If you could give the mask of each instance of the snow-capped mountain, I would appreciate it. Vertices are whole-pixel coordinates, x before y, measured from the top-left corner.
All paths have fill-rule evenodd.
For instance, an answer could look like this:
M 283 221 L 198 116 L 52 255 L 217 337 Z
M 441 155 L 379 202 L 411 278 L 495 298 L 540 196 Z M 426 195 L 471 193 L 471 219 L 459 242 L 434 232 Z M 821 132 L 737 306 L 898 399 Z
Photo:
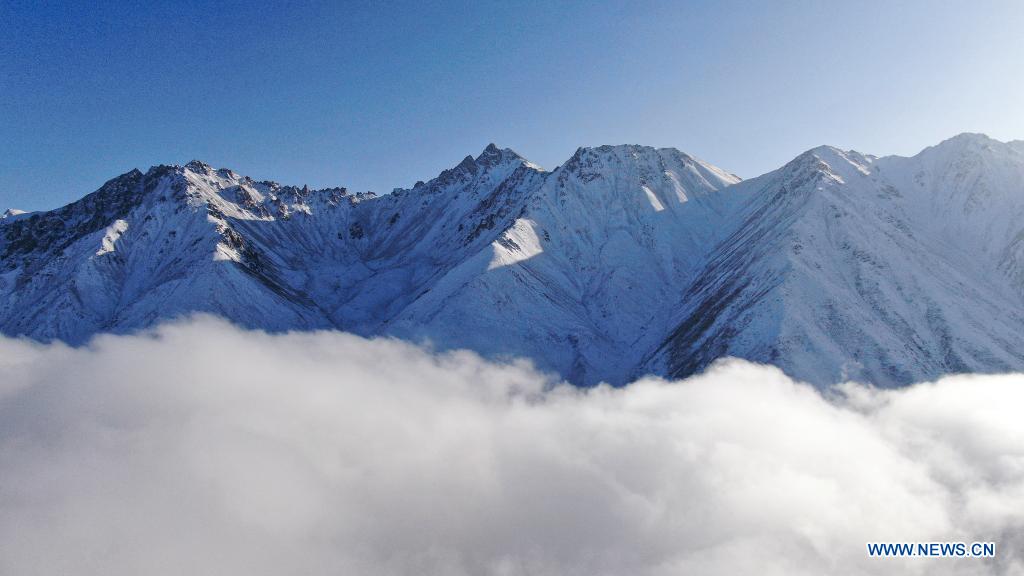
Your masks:
M 679 377 L 701 369 L 718 356 L 733 355 L 776 364 L 794 376 L 822 385 L 850 377 L 897 385 L 950 372 L 1024 369 L 1024 145 L 967 133 L 908 158 L 877 158 L 827 147 L 810 150 L 774 172 L 746 181 L 676 150 L 633 146 L 582 148 L 563 165 L 548 173 L 513 152 L 492 145 L 428 182 L 381 196 L 338 189 L 312 190 L 252 179 L 199 162 L 127 172 L 77 202 L 54 211 L 28 214 L 7 211 L 0 223 L 0 332 L 80 343 L 96 333 L 134 331 L 194 311 L 215 314 L 245 326 L 274 330 L 330 328 L 430 342 L 438 348 L 469 348 L 491 356 L 523 356 L 578 383 L 621 382 L 646 371 Z
M 692 279 L 702 258 L 720 239 L 727 226 L 730 205 L 722 189 L 737 182 L 738 178 L 677 151 L 634 146 L 582 149 L 530 191 L 514 221 L 484 250 L 465 261 L 397 317 L 392 324 L 395 334 L 417 338 L 426 337 L 447 347 L 468 347 L 490 354 L 513 353 L 531 358 L 577 382 L 623 381 L 637 365 L 643 353 L 665 337 L 665 314 Z
M 966 133 L 910 158 L 877 158 L 827 147 L 810 150 L 779 170 L 731 187 L 730 193 L 749 198 L 730 237 L 713 250 L 697 279 L 680 299 L 675 330 L 644 365 L 645 370 L 677 376 L 698 371 L 719 356 L 730 355 L 776 364 L 798 378 L 820 383 L 850 378 L 886 385 L 925 380 L 945 373 L 1002 371 L 1024 367 L 1024 317 L 1021 313 L 1021 240 L 1024 236 L 1024 157 L 1018 147 Z

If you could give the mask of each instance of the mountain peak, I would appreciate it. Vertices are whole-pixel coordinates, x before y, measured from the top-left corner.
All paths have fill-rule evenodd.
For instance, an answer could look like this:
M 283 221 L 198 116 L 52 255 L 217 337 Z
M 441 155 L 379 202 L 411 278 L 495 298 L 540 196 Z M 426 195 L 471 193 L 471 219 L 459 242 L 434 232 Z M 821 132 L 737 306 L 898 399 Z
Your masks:
M 787 164 L 784 168 L 799 170 L 809 169 L 819 171 L 830 177 L 838 177 L 844 181 L 855 175 L 866 175 L 871 173 L 871 166 L 876 159 L 872 156 L 868 156 L 852 150 L 845 150 L 829 145 L 822 145 L 806 151 Z
M 579 147 L 570 160 L 589 155 L 605 157 L 631 158 L 635 159 L 646 158 L 650 159 L 671 157 L 683 162 L 691 162 L 696 161 L 693 157 L 673 147 L 666 147 L 658 148 L 650 146 L 635 144 L 625 144 L 607 145 L 592 147 Z
M 950 153 L 979 152 L 997 150 L 1011 148 L 1013 146 L 992 138 L 982 133 L 974 133 L 966 132 L 954 136 L 926 149 L 921 152 L 930 151 L 946 151 Z
M 696 167 L 711 168 L 710 166 L 675 148 L 657 148 L 649 146 L 633 144 L 621 144 L 617 145 L 603 145 L 595 147 L 579 147 L 572 157 L 562 165 L 561 170 L 571 172 L 575 172 L 588 167 L 604 166 L 611 167 L 621 164 L 627 164 L 646 165 L 650 168 L 656 168 L 660 171 L 665 169 L 668 165 L 675 164 Z
M 499 148 L 493 143 L 489 143 L 481 153 L 475 158 L 475 163 L 481 166 L 494 166 L 502 163 L 511 162 L 526 162 L 524 158 L 514 151 L 508 148 Z
M 1002 143 L 999 141 L 994 139 L 983 133 L 963 132 L 947 139 L 939 143 L 938 147 L 948 143 L 971 144 L 979 144 Z
M 644 152 L 654 153 L 656 149 L 650 146 L 635 144 L 620 144 L 612 145 L 606 144 L 595 147 L 588 147 L 580 148 L 580 150 L 603 154 L 614 153 L 629 153 L 636 154 Z
M 531 163 L 514 151 L 508 148 L 499 148 L 493 143 L 489 143 L 477 157 L 468 154 L 456 166 L 444 170 L 435 178 L 427 182 L 417 181 L 412 189 L 439 190 L 459 181 L 466 181 L 490 175 L 498 175 L 503 178 L 522 166 L 541 172 L 544 170 Z M 406 189 L 396 188 L 393 193 L 403 193 Z
M 525 159 L 513 150 L 506 148 L 499 148 L 493 143 L 489 143 L 479 155 L 475 158 L 468 154 L 454 169 L 466 171 L 476 174 L 479 170 L 493 167 L 504 164 L 517 163 L 527 163 Z
M 652 155 L 658 152 L 655 148 L 647 146 L 632 144 L 606 145 L 608 144 L 594 147 L 579 147 L 568 161 L 562 166 L 569 168 L 579 165 L 584 158 L 637 158 L 643 155 Z
M 194 172 L 209 172 L 213 171 L 212 166 L 202 161 L 197 159 L 193 159 L 185 165 L 185 168 L 192 170 Z
M 965 132 L 947 139 L 935 145 L 926 148 L 914 157 L 929 158 L 934 162 L 951 162 L 955 158 L 972 157 L 979 161 L 986 162 L 1001 158 L 1016 161 L 1019 157 L 1022 147 L 1014 142 L 1002 142 L 981 133 L 973 133 Z

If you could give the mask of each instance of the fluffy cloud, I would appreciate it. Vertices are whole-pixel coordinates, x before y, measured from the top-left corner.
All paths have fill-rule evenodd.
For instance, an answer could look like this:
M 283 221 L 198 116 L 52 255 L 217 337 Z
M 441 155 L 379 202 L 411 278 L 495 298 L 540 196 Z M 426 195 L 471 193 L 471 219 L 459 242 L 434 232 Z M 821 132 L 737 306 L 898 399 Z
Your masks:
M 437 355 L 393 340 L 367 340 L 340 333 L 273 335 L 242 331 L 210 319 L 199 319 L 135 337 L 101 337 L 84 349 L 0 339 L 0 574 L 178 575 L 183 574 L 527 574 L 636 575 L 719 574 L 1019 574 L 1024 546 L 1024 376 L 959 376 L 894 392 L 850 384 L 822 394 L 770 368 L 737 361 L 723 361 L 701 376 L 673 383 L 647 378 L 623 388 L 573 389 L 536 372 L 524 363 L 498 364 L 467 353 Z M 995 560 L 867 558 L 866 541 L 997 541 Z

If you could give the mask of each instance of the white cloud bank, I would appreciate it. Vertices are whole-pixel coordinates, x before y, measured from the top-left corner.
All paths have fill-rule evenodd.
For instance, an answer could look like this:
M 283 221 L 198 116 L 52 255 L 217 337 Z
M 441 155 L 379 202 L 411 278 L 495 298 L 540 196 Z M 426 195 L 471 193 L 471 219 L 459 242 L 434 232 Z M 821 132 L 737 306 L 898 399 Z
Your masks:
M 721 363 L 704 375 L 674 384 L 645 379 L 624 389 L 556 387 L 525 365 L 498 365 L 466 353 L 436 356 L 408 345 L 332 333 L 273 336 L 243 331 L 202 318 L 139 337 L 102 337 L 83 350 L 0 339 L 0 574 L 124 575 L 401 574 L 587 575 L 1020 574 L 1024 569 L 1024 376 L 956 377 L 891 393 L 849 385 L 829 399 L 769 368 L 736 361 Z M 867 558 L 865 541 L 997 541 L 995 560 Z

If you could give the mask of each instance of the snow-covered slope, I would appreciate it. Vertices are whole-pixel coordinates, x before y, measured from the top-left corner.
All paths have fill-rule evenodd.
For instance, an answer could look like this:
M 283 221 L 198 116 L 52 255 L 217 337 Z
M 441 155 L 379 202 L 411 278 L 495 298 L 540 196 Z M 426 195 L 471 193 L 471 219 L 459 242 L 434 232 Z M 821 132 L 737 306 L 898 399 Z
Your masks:
M 704 254 L 720 239 L 732 207 L 722 189 L 739 179 L 675 150 L 633 146 L 604 147 L 578 150 L 569 161 L 550 174 L 531 196 L 516 221 L 484 250 L 452 271 L 433 289 L 400 314 L 394 325 L 394 334 L 429 339 L 446 347 L 467 347 L 494 354 L 513 354 L 529 357 L 543 367 L 556 370 L 576 382 L 624 381 L 644 353 L 665 336 L 664 312 L 673 307 L 685 286 L 691 281 Z
M 1010 146 L 979 135 L 961 135 L 910 158 L 876 158 L 826 147 L 811 150 L 777 171 L 735 186 L 732 193 L 750 198 L 735 232 L 711 253 L 703 270 L 681 299 L 676 328 L 642 369 L 678 376 L 700 370 L 716 358 L 727 354 L 777 364 L 794 376 L 821 384 L 851 377 L 891 386 L 954 372 L 987 372 L 1024 368 L 1024 317 L 1021 313 L 1021 240 L 1024 236 L 1024 154 Z
M 158 166 L 143 174 L 136 170 L 110 181 L 96 192 L 62 209 L 6 222 L 1 227 L 0 326 L 5 333 L 80 342 L 99 331 L 128 331 L 149 326 L 160 320 L 200 311 L 220 315 L 242 325 L 273 330 L 336 327 L 370 334 L 458 262 L 488 245 L 520 211 L 523 193 L 539 182 L 541 172 L 513 153 L 490 146 L 476 159 L 470 157 L 430 182 L 380 198 L 367 194 L 350 194 L 343 188 L 312 190 L 260 182 L 195 161 L 183 166 Z
M 3 332 L 46 339 L 59 338 L 77 344 L 98 331 L 122 331 L 145 327 L 161 319 L 192 312 L 207 312 L 222 315 L 244 324 L 265 326 L 269 329 L 308 328 L 330 325 L 300 295 L 290 293 L 273 283 L 272 270 L 259 266 L 258 255 L 230 228 L 229 216 L 243 214 L 244 204 L 227 200 L 226 196 L 267 186 L 245 181 L 229 171 L 214 171 L 195 161 L 184 167 L 155 167 L 145 174 L 135 170 L 107 182 L 100 190 L 64 208 L 3 224 L 0 245 L 3 257 L 0 273 L 0 314 Z
M 775 363 L 793 375 L 822 385 L 849 376 L 895 385 L 950 372 L 1024 368 L 1024 146 L 967 133 L 907 158 L 877 158 L 823 146 L 803 154 L 778 170 L 747 182 L 676 150 L 633 146 L 582 148 L 563 165 L 547 173 L 510 151 L 491 146 L 430 181 L 383 196 L 334 189 L 312 190 L 258 181 L 198 162 L 126 173 L 79 201 L 52 212 L 25 214 L 9 211 L 0 221 L 0 332 L 81 343 L 94 333 L 135 331 L 165 319 L 195 312 L 215 313 L 242 325 L 272 330 L 338 328 L 366 335 L 385 334 L 498 356 L 524 356 L 579 383 L 622 382 L 642 372 L 685 375 L 726 354 Z

